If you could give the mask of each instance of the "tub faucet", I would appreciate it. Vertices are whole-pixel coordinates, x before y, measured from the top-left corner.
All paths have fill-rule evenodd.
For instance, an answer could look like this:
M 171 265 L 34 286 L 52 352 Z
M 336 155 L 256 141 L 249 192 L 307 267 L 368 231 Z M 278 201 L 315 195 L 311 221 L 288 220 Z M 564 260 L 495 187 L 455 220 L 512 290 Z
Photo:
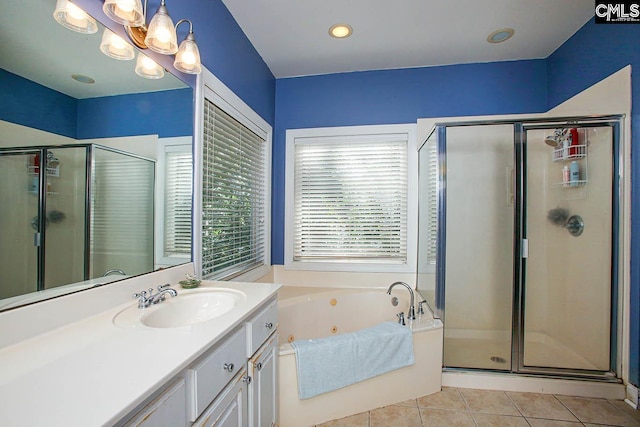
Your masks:
M 103 277 L 105 277 L 112 274 L 116 273 L 122 275 L 126 275 L 126 274 L 123 270 L 117 269 L 111 269 L 107 271 L 103 274 Z
M 397 285 L 401 285 L 405 287 L 406 287 L 410 294 L 410 306 L 408 312 L 408 317 L 406 317 L 410 320 L 414 320 L 416 319 L 414 303 L 414 292 L 412 288 L 407 284 L 404 282 L 394 282 L 388 289 L 387 294 L 390 295 L 393 288 Z

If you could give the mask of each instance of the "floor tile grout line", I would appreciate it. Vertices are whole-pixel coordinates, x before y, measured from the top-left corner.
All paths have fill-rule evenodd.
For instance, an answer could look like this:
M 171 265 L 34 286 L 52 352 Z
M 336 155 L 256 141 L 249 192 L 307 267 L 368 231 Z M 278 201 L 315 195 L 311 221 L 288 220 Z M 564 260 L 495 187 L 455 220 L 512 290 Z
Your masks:
M 516 409 L 520 415 L 524 418 L 527 423 L 528 424 L 529 424 L 524 415 L 522 412 L 522 411 L 509 395 L 507 392 L 508 391 L 503 391 L 503 392 L 507 398 L 512 404 Z

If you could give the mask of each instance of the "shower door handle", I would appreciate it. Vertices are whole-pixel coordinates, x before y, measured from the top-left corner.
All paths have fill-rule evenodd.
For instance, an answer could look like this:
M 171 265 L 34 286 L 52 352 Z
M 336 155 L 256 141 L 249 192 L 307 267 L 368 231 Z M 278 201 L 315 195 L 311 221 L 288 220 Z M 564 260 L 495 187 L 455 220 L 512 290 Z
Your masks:
M 41 233 L 37 232 L 35 233 L 34 234 L 34 246 L 39 247 L 41 246 Z
M 528 258 L 529 252 L 529 248 L 528 239 L 522 239 L 521 250 L 522 258 L 524 259 Z

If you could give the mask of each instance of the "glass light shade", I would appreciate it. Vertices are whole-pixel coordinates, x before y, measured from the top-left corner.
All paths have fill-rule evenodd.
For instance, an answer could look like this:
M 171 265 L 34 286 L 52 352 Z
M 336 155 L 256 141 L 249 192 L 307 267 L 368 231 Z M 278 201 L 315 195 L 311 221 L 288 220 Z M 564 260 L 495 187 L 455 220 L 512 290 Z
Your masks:
M 164 75 L 164 69 L 154 61 L 145 55 L 141 53 L 139 53 L 137 58 L 135 70 L 136 74 L 144 78 L 151 79 L 161 79 Z
M 141 0 L 105 0 L 103 7 L 104 13 L 112 20 L 120 24 L 128 26 L 141 26 L 145 24 L 145 20 Z
M 85 34 L 94 34 L 99 30 L 95 19 L 90 16 L 76 5 L 66 0 L 57 0 L 56 7 L 53 14 L 54 19 L 63 26 L 73 31 Z
M 174 54 L 178 51 L 177 35 L 173 22 L 167 11 L 166 7 L 163 2 L 158 9 L 156 13 L 151 20 L 148 27 L 145 42 L 148 48 L 155 52 L 167 55 Z
M 120 60 L 131 60 L 135 56 L 133 47 L 122 38 L 109 30 L 105 28 L 100 46 L 100 50 L 106 55 L 112 58 Z
M 201 71 L 201 66 L 199 50 L 195 41 L 194 33 L 189 33 L 185 39 L 181 43 L 175 58 L 174 65 L 176 69 L 184 73 L 191 74 L 199 74 Z

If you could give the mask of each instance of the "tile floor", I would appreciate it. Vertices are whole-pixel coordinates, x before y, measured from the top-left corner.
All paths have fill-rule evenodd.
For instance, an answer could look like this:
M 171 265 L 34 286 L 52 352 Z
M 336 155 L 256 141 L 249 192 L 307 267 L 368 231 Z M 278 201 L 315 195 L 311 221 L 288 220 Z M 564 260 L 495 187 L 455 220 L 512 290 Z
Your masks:
M 403 402 L 321 424 L 315 427 L 468 427 L 582 427 L 611 426 L 640 427 L 640 411 L 635 410 L 622 401 L 542 394 L 452 388 L 444 387 L 441 392 L 413 400 Z

